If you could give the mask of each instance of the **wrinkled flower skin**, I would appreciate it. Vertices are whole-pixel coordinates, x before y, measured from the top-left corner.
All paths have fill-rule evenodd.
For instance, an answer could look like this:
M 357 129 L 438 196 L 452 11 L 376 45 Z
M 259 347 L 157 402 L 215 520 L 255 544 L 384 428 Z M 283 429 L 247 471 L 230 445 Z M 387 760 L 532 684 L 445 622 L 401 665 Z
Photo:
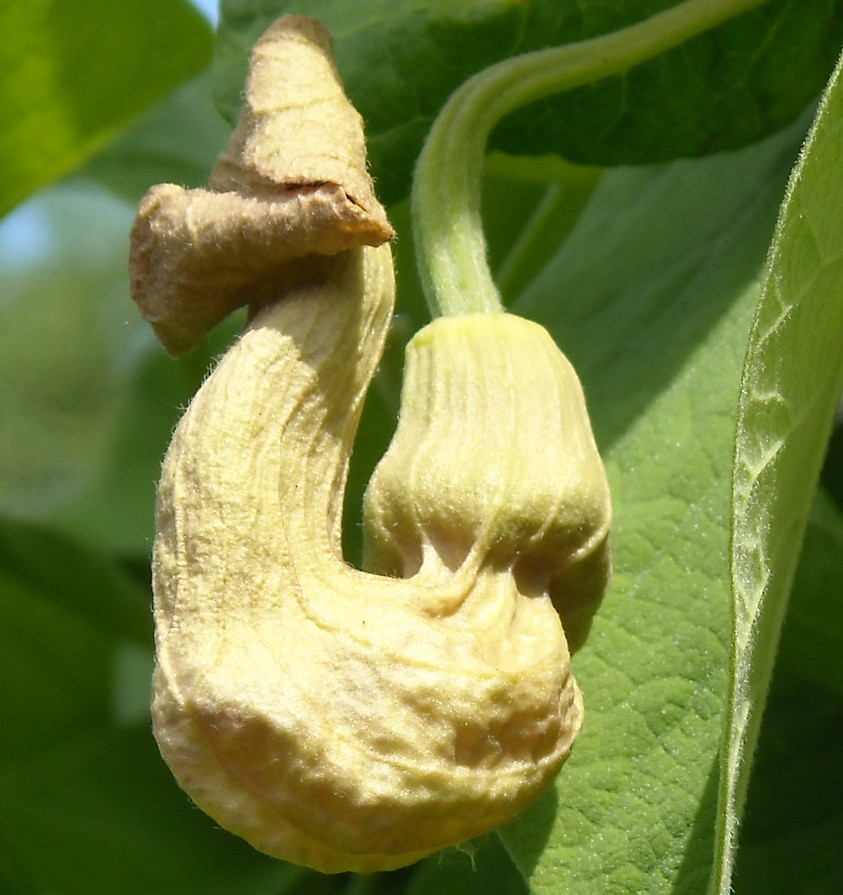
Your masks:
M 251 323 L 198 391 L 175 431 L 160 474 L 153 565 L 156 652 L 152 712 L 155 738 L 179 785 L 217 822 L 268 854 L 328 873 L 393 869 L 507 823 L 549 786 L 570 752 L 583 720 L 583 700 L 571 671 L 567 629 L 579 645 L 608 579 L 609 494 L 576 375 L 542 327 L 505 313 L 436 320 L 410 342 L 398 429 L 367 490 L 364 509 L 365 572 L 347 565 L 341 553 L 341 515 L 349 459 L 367 388 L 382 354 L 393 312 L 394 282 L 389 226 L 366 175 L 362 123 L 342 93 L 323 29 L 311 20 L 286 16 L 257 43 L 243 119 L 206 192 L 155 187 L 143 202 L 133 235 L 134 296 L 169 351 L 188 351 L 221 316 L 246 303 Z M 274 151 L 290 134 L 312 138 Z

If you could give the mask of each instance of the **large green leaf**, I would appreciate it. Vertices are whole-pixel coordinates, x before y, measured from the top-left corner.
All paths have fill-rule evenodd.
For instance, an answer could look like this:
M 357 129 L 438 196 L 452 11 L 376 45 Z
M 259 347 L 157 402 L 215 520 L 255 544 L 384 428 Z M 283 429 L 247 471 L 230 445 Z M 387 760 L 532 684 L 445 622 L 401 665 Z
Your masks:
M 712 152 L 749 143 L 791 121 L 823 86 L 843 37 L 843 4 L 838 0 L 804 3 L 777 0 L 628 73 L 518 112 L 493 136 L 493 144 L 519 153 L 557 151 L 573 160 L 593 164 L 640 163 Z M 322 19 L 334 35 L 338 65 L 350 96 L 366 120 L 370 159 L 381 199 L 391 202 L 407 193 L 412 166 L 434 117 L 452 91 L 471 74 L 505 57 L 546 46 L 572 42 L 610 32 L 673 5 L 665 0 L 583 3 L 578 0 L 503 0 L 474 0 L 459 3 L 437 0 L 421 4 L 408 0 L 372 0 L 364 4 L 335 0 L 223 0 L 216 74 L 220 106 L 232 122 L 239 109 L 249 49 L 263 29 L 282 12 L 305 13 Z
M 583 377 L 598 440 L 606 458 L 614 496 L 614 580 L 585 648 L 574 658 L 574 670 L 586 696 L 586 726 L 553 791 L 503 833 L 505 842 L 535 893 L 701 893 L 709 877 L 713 855 L 718 767 L 731 631 L 728 568 L 730 484 L 740 369 L 759 276 L 798 137 L 791 133 L 735 154 L 653 168 L 606 173 L 573 233 L 515 307 L 547 325 Z
M 720 869 L 716 890 L 727 893 L 734 840 L 749 773 L 749 766 L 772 669 L 779 632 L 813 494 L 843 383 L 843 232 L 839 212 L 843 198 L 843 183 L 839 176 L 839 161 L 843 152 L 843 86 L 839 65 L 824 95 L 813 128 L 792 178 L 777 226 L 761 300 L 754 319 L 743 374 L 734 471 L 732 575 L 735 607 L 735 630 L 732 657 L 734 672 L 729 701 L 718 849 Z
M 258 854 L 243 842 L 222 832 L 178 790 L 160 759 L 147 725 L 123 729 L 96 727 L 75 738 L 68 738 L 61 747 L 21 762 L 0 774 L 0 875 L 6 862 L 19 886 L 26 885 L 30 891 L 58 895 L 194 895 L 287 895 L 299 880 L 301 871 Z
M 149 609 L 149 589 L 146 582 L 139 582 L 122 567 L 105 555 L 85 547 L 44 527 L 9 520 L 0 516 L 0 568 L 8 581 L 15 581 L 15 587 L 37 590 L 65 612 L 70 613 L 89 626 L 109 636 L 147 647 L 151 643 L 152 626 Z
M 0 726 L 0 768 L 4 773 L 21 761 L 50 750 L 78 734 L 115 718 L 129 718 L 135 707 L 126 704 L 126 695 L 140 692 L 143 716 L 147 716 L 152 631 L 148 586 L 108 557 L 41 527 L 0 518 L 0 680 L 0 714 L 7 722 Z M 127 680 L 125 659 L 133 653 L 145 656 L 140 668 L 141 682 Z
M 207 63 L 211 52 L 211 31 L 202 16 L 186 0 L 59 0 L 17 0 L 0 5 L 0 31 L 4 36 L 0 50 L 0 208 L 0 215 L 43 185 L 68 172 L 141 111 Z
M 410 883 L 405 890 L 405 895 L 462 895 L 469 892 L 476 892 L 485 895 L 527 895 L 528 890 L 522 878 L 496 837 L 488 836 L 466 845 L 464 851 L 453 850 L 430 858 L 419 864 Z
M 784 624 L 778 658 L 749 786 L 734 877 L 734 888 L 738 895 L 785 895 L 796 890 L 802 895 L 822 895 L 839 890 L 843 877 L 843 852 L 838 848 L 843 836 L 843 767 L 838 759 L 843 731 L 843 596 L 840 585 L 843 580 L 843 513 L 821 492 L 812 509 Z
M 78 173 L 80 177 L 90 177 L 135 205 L 152 184 L 168 182 L 188 187 L 203 186 L 231 130 L 219 113 L 212 100 L 210 71 L 200 77 L 188 82 L 158 104 L 135 125 L 91 159 Z
M 733 881 L 735 895 L 791 895 L 827 895 L 840 891 L 843 880 L 843 855 L 839 846 L 843 839 L 843 775 L 840 768 L 840 744 L 843 739 L 843 705 L 815 688 L 806 688 L 804 683 L 778 675 L 774 680 L 764 719 L 750 787 Z
M 808 525 L 777 655 L 777 663 L 785 674 L 801 681 L 805 689 L 820 690 L 843 697 L 843 559 L 843 514 L 822 490 L 814 503 Z

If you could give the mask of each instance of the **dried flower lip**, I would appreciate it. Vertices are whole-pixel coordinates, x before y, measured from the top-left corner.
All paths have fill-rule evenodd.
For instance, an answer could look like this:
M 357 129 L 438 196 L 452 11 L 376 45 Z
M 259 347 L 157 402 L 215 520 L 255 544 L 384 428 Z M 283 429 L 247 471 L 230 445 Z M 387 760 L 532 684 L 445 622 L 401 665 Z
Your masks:
M 281 296 L 301 278 L 301 259 L 313 254 L 330 255 L 361 245 L 377 246 L 395 236 L 382 207 L 377 201 L 366 166 L 362 120 L 346 99 L 329 55 L 330 37 L 318 22 L 302 17 L 285 17 L 272 26 L 255 46 L 245 105 L 241 118 L 205 189 L 186 189 L 169 183 L 153 187 L 143 199 L 131 234 L 130 275 L 132 295 L 164 347 L 174 355 L 191 350 L 213 326 L 244 304 L 256 308 Z M 325 115 L 331 119 L 330 141 L 326 147 Z M 296 140 L 283 139 L 287 133 L 296 133 Z
M 359 245 L 379 245 L 392 235 L 348 199 L 341 187 L 332 183 L 280 191 L 277 198 L 244 197 L 236 193 L 215 193 L 205 190 L 187 190 L 167 184 L 152 188 L 143 199 L 132 233 L 131 285 L 133 295 L 165 348 L 176 356 L 190 350 L 214 325 L 243 305 L 258 306 L 282 295 L 298 279 L 303 260 L 314 254 L 331 255 Z

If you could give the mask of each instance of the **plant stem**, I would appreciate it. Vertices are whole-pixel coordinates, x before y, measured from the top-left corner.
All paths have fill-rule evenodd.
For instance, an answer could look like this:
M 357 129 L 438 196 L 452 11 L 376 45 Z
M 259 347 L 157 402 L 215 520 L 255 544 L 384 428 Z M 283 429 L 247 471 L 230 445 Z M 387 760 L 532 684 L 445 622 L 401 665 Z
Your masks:
M 626 28 L 596 38 L 513 57 L 486 68 L 465 82 L 451 97 L 435 121 L 417 163 L 412 190 L 414 233 L 423 288 L 432 316 L 502 311 L 502 305 L 487 264 L 480 205 L 482 162 L 489 133 L 502 118 L 519 107 L 556 93 L 622 72 L 769 0 L 686 0 L 672 8 Z

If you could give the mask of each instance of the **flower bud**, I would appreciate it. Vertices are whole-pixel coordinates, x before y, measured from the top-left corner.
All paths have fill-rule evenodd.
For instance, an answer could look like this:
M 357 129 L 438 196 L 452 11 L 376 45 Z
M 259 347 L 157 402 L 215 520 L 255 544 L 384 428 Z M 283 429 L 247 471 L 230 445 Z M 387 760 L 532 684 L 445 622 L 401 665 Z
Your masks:
M 571 644 L 579 646 L 607 584 L 610 566 L 607 536 L 611 517 L 610 498 L 605 471 L 594 441 L 581 386 L 572 367 L 542 326 L 510 314 L 476 314 L 439 318 L 419 332 L 408 345 L 399 424 L 393 441 L 371 480 L 365 499 L 366 566 L 376 572 L 404 577 L 427 573 L 435 580 L 443 568 L 454 572 L 464 564 L 511 569 L 522 594 L 550 593 Z

